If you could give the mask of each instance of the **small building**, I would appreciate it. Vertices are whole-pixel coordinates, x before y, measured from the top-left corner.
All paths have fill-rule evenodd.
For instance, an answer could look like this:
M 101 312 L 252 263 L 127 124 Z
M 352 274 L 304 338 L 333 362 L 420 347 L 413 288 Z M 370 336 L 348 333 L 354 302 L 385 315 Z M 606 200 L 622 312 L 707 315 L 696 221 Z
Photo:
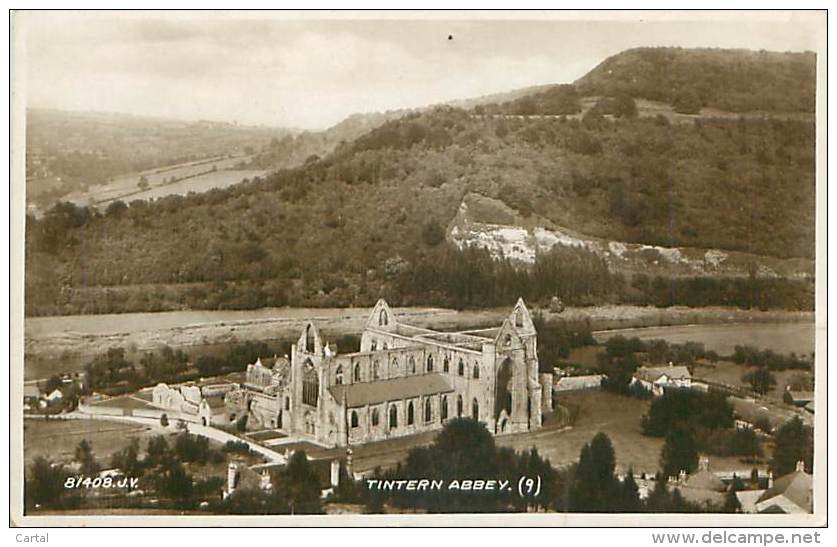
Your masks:
M 49 404 L 54 404 L 58 403 L 62 401 L 64 397 L 64 395 L 60 389 L 55 389 L 47 395 L 45 398 Z
M 23 400 L 24 410 L 27 410 L 33 407 L 38 405 L 41 395 L 37 385 L 33 384 L 25 384 L 23 392 Z
M 646 389 L 656 396 L 661 396 L 666 388 L 691 388 L 692 377 L 690 371 L 686 366 L 680 365 L 676 366 L 671 363 L 667 366 L 655 367 L 639 367 L 635 373 L 632 380 L 632 384 L 639 383 Z
M 699 469 L 691 475 L 687 475 L 683 470 L 675 484 L 685 500 L 706 507 L 710 507 L 722 505 L 727 487 L 719 477 L 709 470 L 709 460 L 705 457 L 701 457 L 699 463 Z
M 784 394 L 783 399 L 786 403 L 798 407 L 806 407 L 807 404 L 814 402 L 814 391 L 801 391 L 791 390 L 789 385 Z
M 225 401 L 223 396 L 211 396 L 202 398 L 198 406 L 198 414 L 201 419 L 201 423 L 206 426 L 211 425 L 222 425 L 228 423 L 227 410 Z
M 808 514 L 813 513 L 813 476 L 805 472 L 804 461 L 799 461 L 794 472 L 779 478 L 759 497 L 755 505 L 756 512 L 761 513 Z

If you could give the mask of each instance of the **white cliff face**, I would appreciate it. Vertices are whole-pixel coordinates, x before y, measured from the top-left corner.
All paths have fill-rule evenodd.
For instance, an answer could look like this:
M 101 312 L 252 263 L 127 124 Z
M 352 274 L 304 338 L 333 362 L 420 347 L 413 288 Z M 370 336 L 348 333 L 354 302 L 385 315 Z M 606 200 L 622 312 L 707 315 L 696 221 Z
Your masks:
M 471 246 L 486 249 L 497 258 L 505 258 L 522 263 L 534 263 L 537 254 L 546 252 L 558 246 L 588 250 L 603 258 L 610 266 L 637 271 L 682 275 L 720 274 L 729 275 L 747 275 L 753 263 L 758 264 L 758 275 L 766 277 L 786 276 L 801 277 L 813 274 L 812 265 L 769 257 L 763 257 L 730 251 L 650 245 L 607 240 L 581 235 L 559 227 L 536 226 L 531 228 L 515 225 L 478 222 L 473 219 L 465 197 L 448 232 L 448 239 L 460 248 Z M 504 215 L 508 213 L 507 206 L 501 205 L 505 208 Z

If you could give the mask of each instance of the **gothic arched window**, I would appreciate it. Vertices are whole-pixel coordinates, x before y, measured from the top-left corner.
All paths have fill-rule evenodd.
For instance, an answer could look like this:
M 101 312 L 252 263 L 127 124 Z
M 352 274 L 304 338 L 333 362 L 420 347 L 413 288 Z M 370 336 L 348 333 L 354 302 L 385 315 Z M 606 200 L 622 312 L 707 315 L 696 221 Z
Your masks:
M 424 410 L 424 420 L 426 424 L 432 421 L 432 410 L 431 399 L 427 398 L 425 401 Z
M 450 365 L 449 357 L 447 356 L 445 356 L 443 363 L 443 372 L 447 373 L 448 371 L 449 373 L 449 363 Z
M 357 428 L 359 424 L 358 415 L 356 411 L 352 411 L 351 414 L 351 427 L 353 428 Z
M 472 416 L 474 420 L 479 420 L 479 404 L 476 398 L 474 398 L 472 404 Z
M 447 396 L 442 396 L 440 404 L 440 416 L 442 420 L 443 420 L 447 419 L 448 415 L 448 405 Z
M 380 377 L 380 365 L 379 363 L 376 359 L 373 363 L 373 380 L 378 380 Z
M 388 323 L 388 316 L 386 310 L 382 309 L 380 312 L 379 317 L 379 326 L 386 326 Z
M 464 376 L 464 363 L 462 359 L 460 357 L 458 364 L 458 375 L 460 376 Z
M 393 357 L 392 361 L 391 362 L 391 367 L 390 376 L 395 376 L 398 374 L 399 366 L 397 358 Z
M 377 340 L 373 339 L 371 342 L 371 347 L 370 351 L 374 351 L 373 352 L 377 350 Z
M 303 368 L 303 403 L 312 406 L 318 406 L 319 386 L 318 375 L 316 370 L 311 362 L 307 361 Z
M 426 372 L 433 372 L 433 359 L 432 355 L 428 355 L 426 363 Z
M 414 406 L 412 402 L 408 402 L 407 413 L 407 425 L 413 425 L 414 421 Z
M 415 374 L 416 372 L 416 365 L 415 360 L 413 356 L 409 356 L 409 373 L 411 374 Z
M 462 395 L 458 395 L 457 398 L 457 417 L 461 417 L 463 413 L 463 400 Z
M 371 425 L 374 426 L 378 426 L 379 424 L 379 413 L 377 408 L 376 408 L 372 410 L 371 415 Z
M 355 363 L 353 370 L 353 381 L 356 382 L 360 382 L 361 380 L 361 368 L 359 363 Z
M 343 384 L 343 368 L 341 364 L 340 366 L 338 366 L 335 372 L 335 385 L 339 385 Z
M 398 416 L 397 407 L 394 405 L 390 407 L 389 414 L 389 425 L 390 429 L 398 428 Z
M 473 370 L 473 378 L 475 379 L 479 379 L 480 377 L 480 370 L 478 364 L 475 364 Z

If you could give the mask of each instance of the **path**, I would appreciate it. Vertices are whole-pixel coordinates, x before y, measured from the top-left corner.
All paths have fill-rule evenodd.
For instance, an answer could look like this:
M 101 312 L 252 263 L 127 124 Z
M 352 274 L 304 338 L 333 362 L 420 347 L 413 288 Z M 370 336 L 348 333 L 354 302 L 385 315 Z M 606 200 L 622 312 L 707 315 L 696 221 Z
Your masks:
M 243 442 L 254 452 L 259 454 L 274 464 L 285 464 L 287 460 L 286 456 L 252 441 L 241 438 L 216 428 L 187 422 L 187 430 L 191 433 L 224 444 L 229 441 Z M 100 420 L 132 423 L 164 429 L 160 424 L 159 419 L 131 416 L 118 416 L 87 414 L 78 411 L 62 414 L 60 419 Z

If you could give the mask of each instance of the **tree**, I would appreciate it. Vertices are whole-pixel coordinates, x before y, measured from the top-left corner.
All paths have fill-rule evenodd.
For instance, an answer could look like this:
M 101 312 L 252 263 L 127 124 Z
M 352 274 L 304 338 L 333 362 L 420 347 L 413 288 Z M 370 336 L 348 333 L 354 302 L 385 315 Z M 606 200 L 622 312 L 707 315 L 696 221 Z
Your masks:
M 445 232 L 437 220 L 429 220 L 424 226 L 422 230 L 422 239 L 428 246 L 433 247 L 444 241 L 445 236 Z
M 285 499 L 289 505 L 291 514 L 304 514 L 317 513 L 321 512 L 320 503 L 321 488 L 317 477 L 312 468 L 304 451 L 296 451 L 290 458 L 286 467 L 276 477 L 274 481 L 274 491 Z
M 61 465 L 54 465 L 44 457 L 38 457 L 30 467 L 25 477 L 24 502 L 27 507 L 46 507 L 55 508 L 63 506 L 63 499 L 67 491 L 64 486 L 64 481 L 69 474 L 67 470 Z
M 673 103 L 674 110 L 679 113 L 688 114 L 695 114 L 699 113 L 702 106 L 700 98 L 696 92 L 692 89 L 683 89 L 676 96 Z
M 159 435 L 151 439 L 150 439 L 146 448 L 146 455 L 143 462 L 148 467 L 153 468 L 166 463 L 172 456 L 167 440 L 163 435 Z
M 697 468 L 698 462 L 698 454 L 697 445 L 691 433 L 686 428 L 675 428 L 666 437 L 664 445 L 661 454 L 660 464 L 662 471 L 666 477 L 678 475 L 682 471 L 690 473 Z
M 776 380 L 774 375 L 765 367 L 759 367 L 754 370 L 747 373 L 742 376 L 742 380 L 748 383 L 751 387 L 753 391 L 761 395 L 764 395 L 769 392 L 772 387 L 776 385 Z
M 623 512 L 632 513 L 639 512 L 642 506 L 639 494 L 639 488 L 634 478 L 633 470 L 629 469 L 627 473 L 620 483 L 620 505 L 616 510 Z
M 804 461 L 806 469 L 809 473 L 813 468 L 813 433 L 811 428 L 805 426 L 799 417 L 795 417 L 778 428 L 775 435 L 775 444 L 772 461 L 770 466 L 775 476 L 779 477 L 790 473 L 795 470 L 797 462 Z
M 87 476 L 91 476 L 95 474 L 99 471 L 99 466 L 95 459 L 90 443 L 85 438 L 76 446 L 74 460 L 79 463 L 81 473 Z
M 607 512 L 613 510 L 620 497 L 620 484 L 614 474 L 615 468 L 615 456 L 611 441 L 605 433 L 598 433 L 593 439 L 582 448 L 570 494 L 570 506 L 572 511 L 583 512 Z
M 187 473 L 181 463 L 176 461 L 170 461 L 164 468 L 162 473 L 158 477 L 158 487 L 161 495 L 173 500 L 176 506 L 183 507 L 189 506 L 193 501 L 193 492 L 194 486 L 192 476 Z
M 139 460 L 139 440 L 136 438 L 132 438 L 128 445 L 121 450 L 113 454 L 111 458 L 111 465 L 115 468 L 120 469 L 124 475 L 131 477 L 136 477 L 140 476 L 142 470 Z
M 149 183 L 148 179 L 145 175 L 141 175 L 139 179 L 137 186 L 140 190 L 145 190 L 149 188 Z

